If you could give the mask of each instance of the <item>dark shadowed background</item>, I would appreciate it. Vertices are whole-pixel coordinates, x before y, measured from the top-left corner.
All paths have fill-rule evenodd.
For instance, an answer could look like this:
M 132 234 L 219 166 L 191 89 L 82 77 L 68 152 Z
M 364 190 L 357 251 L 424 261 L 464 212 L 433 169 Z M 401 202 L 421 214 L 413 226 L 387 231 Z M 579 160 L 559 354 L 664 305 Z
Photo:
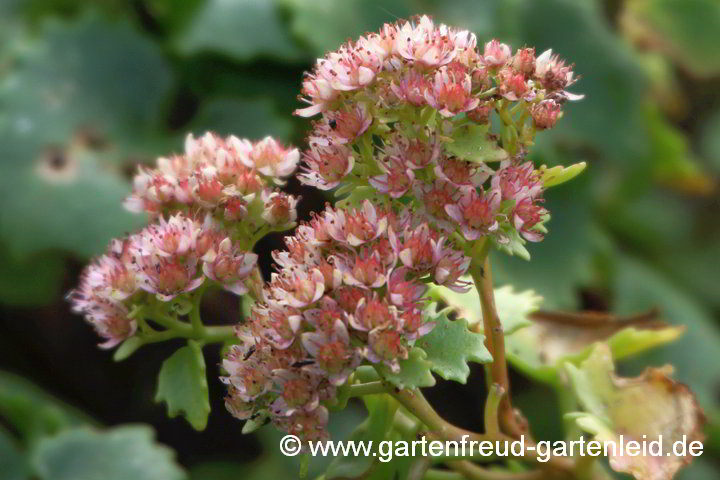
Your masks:
M 716 0 L 264 0 L 104 0 L 1 0 L 0 9 L 0 370 L 17 374 L 105 425 L 142 422 L 155 426 L 159 440 L 177 451 L 180 463 L 193 471 L 193 479 L 293 478 L 295 465 L 277 455 L 277 433 L 268 428 L 256 435 L 242 436 L 240 423 L 227 414 L 222 403 L 224 387 L 217 381 L 217 352 L 207 351 L 213 412 L 206 432 L 195 432 L 181 419 L 167 419 L 164 406 L 153 402 L 157 370 L 178 344 L 147 346 L 121 364 L 96 347 L 97 336 L 62 300 L 89 258 L 102 252 L 110 239 L 142 226 L 145 218 L 125 212 L 121 205 L 137 162 L 153 163 L 155 156 L 181 150 L 184 134 L 208 130 L 257 139 L 269 134 L 301 147 L 310 121 L 293 117 L 302 76 L 317 56 L 382 23 L 430 12 L 437 21 L 472 29 L 482 44 L 494 36 L 516 47 L 534 45 L 539 52 L 551 48 L 573 63 L 581 79 L 572 90 L 587 98 L 569 106 L 555 130 L 540 136 L 533 157 L 547 164 L 589 162 L 589 167 L 578 180 L 548 192 L 547 207 L 554 213 L 545 242 L 531 246 L 532 262 L 496 257 L 496 281 L 534 289 L 545 298 L 545 308 L 606 310 L 626 314 L 658 306 L 667 322 L 689 326 L 681 341 L 620 365 L 623 372 L 637 373 L 645 365 L 675 364 L 677 377 L 692 386 L 709 419 L 707 453 L 680 477 L 695 480 L 720 479 L 717 455 L 720 450 L 720 200 L 716 183 L 720 172 L 720 3 Z M 479 426 L 485 385 L 479 368 L 467 386 L 443 383 L 427 394 L 443 415 L 460 425 Z M 560 421 L 551 391 L 535 386 L 518 374 L 512 377 L 516 401 L 528 415 L 539 439 L 560 437 Z M 237 304 L 219 293 L 203 304 L 203 317 L 208 323 L 229 324 L 238 320 Z M 291 180 L 288 190 L 301 195 L 301 219 L 330 199 Z M 267 252 L 280 246 L 281 236 L 272 236 L 258 245 L 266 274 L 270 271 Z M 359 408 L 335 420 L 336 431 L 346 432 L 362 414 Z M 0 436 L 14 433 L 2 420 L 4 396 L 0 395 Z M 1 374 L 0 393 L 14 385 L 17 378 Z

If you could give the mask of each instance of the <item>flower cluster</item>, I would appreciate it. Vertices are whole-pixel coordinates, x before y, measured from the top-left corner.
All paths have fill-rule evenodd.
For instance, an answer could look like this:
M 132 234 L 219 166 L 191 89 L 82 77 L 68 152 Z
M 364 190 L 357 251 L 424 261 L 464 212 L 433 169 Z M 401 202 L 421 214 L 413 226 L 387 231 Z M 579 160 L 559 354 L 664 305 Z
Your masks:
M 177 214 L 166 220 L 160 216 L 159 221 L 124 239 L 114 240 L 106 254 L 96 259 L 86 268 L 81 277 L 80 284 L 69 296 L 74 311 L 82 313 L 106 341 L 102 346 L 109 349 L 136 332 L 136 320 L 129 315 L 134 307 L 150 304 L 147 293 L 154 294 L 157 300 L 167 302 L 178 296 L 195 290 L 208 279 L 239 296 L 249 291 L 244 282 L 257 263 L 257 255 L 245 251 L 232 241 L 223 228 L 208 215 L 202 223 L 183 214 Z
M 145 211 L 154 216 L 180 211 L 196 213 L 200 211 L 210 213 L 217 219 L 228 224 L 239 222 L 248 229 L 264 225 L 288 228 L 297 218 L 296 209 L 297 199 L 278 190 L 275 186 L 284 184 L 284 179 L 295 171 L 300 156 L 297 149 L 285 147 L 269 136 L 255 143 L 232 136 L 222 138 L 210 132 L 197 139 L 190 134 L 185 141 L 185 154 L 158 159 L 156 169 L 141 167 L 134 180 L 133 194 L 125 201 L 126 209 L 137 212 Z
M 228 408 L 237 417 L 245 419 L 258 415 L 268 416 L 282 428 L 310 440 L 324 438 L 327 412 L 321 404 L 333 399 L 336 386 L 343 385 L 356 367 L 362 363 L 379 364 L 392 371 L 399 371 L 399 361 L 408 357 L 408 352 L 416 339 L 428 333 L 434 325 L 424 317 L 426 283 L 431 281 L 463 292 L 468 286 L 459 279 L 467 272 L 471 260 L 421 217 L 410 213 L 378 209 L 367 199 L 359 209 L 327 209 L 308 223 L 299 226 L 295 235 L 286 238 L 287 251 L 273 253 L 279 269 L 264 290 L 262 301 L 254 306 L 249 322 L 240 326 L 238 332 L 243 344 L 232 348 L 223 365 L 229 375 L 224 379 L 229 385 Z
M 542 206 L 542 183 L 531 163 L 523 160 L 537 130 L 552 127 L 560 116 L 562 103 L 582 97 L 565 91 L 575 80 L 571 67 L 548 50 L 536 57 L 534 48 L 520 48 L 513 54 L 509 46 L 492 39 L 478 50 L 476 37 L 470 32 L 435 24 L 425 15 L 410 22 L 385 25 L 379 32 L 368 34 L 321 58 L 303 83 L 303 100 L 311 105 L 295 112 L 303 117 L 322 114 L 309 137 L 309 150 L 303 155 L 301 182 L 327 191 L 343 183 L 358 186 L 368 185 L 393 199 L 406 198 L 426 214 L 427 220 L 444 231 L 460 231 L 468 241 L 487 235 L 503 245 L 514 238 L 540 241 L 547 212 Z M 485 138 L 484 150 L 497 153 L 491 157 L 475 156 L 453 147 L 462 141 L 477 136 Z M 491 123 L 500 122 L 503 150 L 500 145 Z M 503 160 L 495 169 L 487 163 Z
M 134 334 L 138 326 L 134 313 L 139 308 L 148 308 L 157 301 L 167 302 L 196 289 L 207 280 L 237 295 L 247 294 L 246 280 L 256 266 L 258 256 L 250 252 L 256 240 L 269 231 L 289 228 L 294 224 L 296 199 L 274 187 L 283 183 L 283 178 L 293 173 L 299 158 L 298 150 L 285 148 L 270 137 L 256 143 L 234 137 L 222 138 L 208 132 L 198 139 L 188 136 L 184 154 L 158 160 L 156 169 L 141 168 L 134 181 L 134 191 L 125 203 L 130 210 L 150 212 L 153 222 L 141 231 L 126 238 L 113 240 L 106 254 L 94 260 L 82 274 L 80 284 L 69 296 L 73 310 L 84 315 L 106 341 L 101 345 L 108 349 Z

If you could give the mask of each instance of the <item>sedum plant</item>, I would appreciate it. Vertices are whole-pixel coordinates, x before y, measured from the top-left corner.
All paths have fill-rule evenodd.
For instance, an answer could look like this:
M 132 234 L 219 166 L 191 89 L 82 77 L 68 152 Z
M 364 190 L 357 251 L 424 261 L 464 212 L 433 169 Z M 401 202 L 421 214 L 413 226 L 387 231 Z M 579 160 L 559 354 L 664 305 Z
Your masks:
M 512 406 L 507 364 L 559 392 L 570 440 L 585 432 L 600 439 L 665 437 L 665 447 L 683 436 L 701 440 L 703 417 L 688 389 L 670 379 L 671 368 L 651 369 L 636 379 L 616 377 L 613 361 L 677 338 L 683 331 L 657 322 L 654 313 L 618 319 L 606 315 L 539 311 L 541 300 L 532 291 L 516 292 L 510 285 L 494 289 L 489 254 L 493 250 L 530 259 L 525 242 L 542 242 L 551 213 L 543 205 L 545 190 L 574 178 L 586 165 L 538 167 L 526 157 L 540 131 L 552 128 L 562 116 L 565 103 L 583 98 L 568 91 L 576 79 L 571 66 L 548 50 L 538 55 L 531 47 L 515 50 L 494 39 L 478 47 L 474 33 L 436 24 L 425 16 L 385 26 L 324 56 L 303 80 L 301 117 L 315 117 L 303 154 L 268 137 L 258 142 L 212 134 L 187 138 L 184 154 L 159 159 L 155 168 L 139 168 L 126 208 L 148 214 L 150 223 L 143 231 L 112 241 L 107 253 L 87 267 L 78 286 L 69 296 L 75 311 L 85 316 L 120 361 L 145 344 L 181 338 L 188 342 L 161 366 L 157 399 L 167 402 L 171 416 L 182 413 L 195 428 L 204 429 L 209 412 L 202 346 L 223 343 L 227 409 L 244 423 L 245 434 L 269 422 L 284 432 L 298 436 L 306 453 L 309 442 L 328 441 L 328 419 L 354 397 L 362 397 L 369 413 L 352 437 L 357 440 L 467 439 L 497 443 L 524 438 L 528 445 L 539 445 L 522 413 Z M 492 470 L 480 465 L 488 458 L 447 453 L 438 460 L 419 456 L 382 463 L 373 457 L 337 457 L 323 478 L 496 478 L 607 478 L 607 468 L 593 457 L 554 457 L 542 462 L 530 449 L 517 458 L 497 458 Z M 441 419 L 420 390 L 435 385 L 435 375 L 464 384 L 470 373 L 469 362 L 484 364 L 489 393 L 484 406 L 485 431 L 468 432 Z M 693 457 L 673 454 L 656 457 L 610 456 L 609 467 L 642 479 L 668 479 Z M 201 298 L 207 289 L 223 289 L 239 297 L 244 317 L 234 326 L 207 326 L 200 314 Z M 305 185 L 332 192 L 337 201 L 296 226 L 296 199 L 280 189 L 299 166 L 298 179 Z M 252 248 L 265 234 L 293 229 L 284 250 L 272 252 L 276 269 L 265 283 Z

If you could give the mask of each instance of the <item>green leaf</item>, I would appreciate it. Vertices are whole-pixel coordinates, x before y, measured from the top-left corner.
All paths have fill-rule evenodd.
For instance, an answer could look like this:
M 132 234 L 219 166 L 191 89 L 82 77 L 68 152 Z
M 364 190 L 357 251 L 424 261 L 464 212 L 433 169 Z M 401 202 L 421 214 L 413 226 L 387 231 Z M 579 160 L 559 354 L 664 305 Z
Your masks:
M 630 440 L 653 442 L 662 441 L 661 456 L 634 456 L 610 453 L 609 464 L 615 471 L 630 473 L 639 480 L 650 478 L 661 480 L 668 480 L 687 462 L 692 460 L 691 456 L 683 457 L 672 453 L 673 443 L 679 440 L 690 442 L 702 439 L 703 414 L 690 390 L 686 386 L 676 382 L 669 377 L 672 367 L 647 369 L 637 378 L 622 378 L 615 375 L 611 351 L 607 345 L 599 343 L 579 368 L 566 363 L 566 370 L 575 394 L 585 412 L 571 415 L 582 429 L 595 435 L 599 441 L 619 442 L 621 434 L 626 442 Z
M 28 306 L 42 304 L 46 304 L 59 297 L 62 277 L 65 272 L 65 261 L 55 253 L 45 253 L 18 259 L 12 254 L 5 254 L 0 257 L 0 303 L 17 306 Z
M 154 433 L 150 427 L 137 425 L 118 427 L 103 431 L 98 431 L 87 428 L 72 429 L 40 441 L 33 453 L 33 464 L 40 477 L 44 480 L 182 480 L 187 478 L 185 472 L 175 463 L 174 454 L 170 449 L 155 442 Z
M 357 209 L 361 208 L 365 200 L 370 200 L 374 205 L 378 205 L 387 200 L 372 187 L 362 187 L 350 186 L 350 194 L 335 203 L 338 208 L 348 208 Z M 346 193 L 339 190 L 336 191 L 336 195 Z
M 579 162 L 567 167 L 559 165 L 549 168 L 545 165 L 542 165 L 539 170 L 543 183 L 545 188 L 556 186 L 571 180 L 585 170 L 587 163 L 585 162 Z
M 434 386 L 436 382 L 430 371 L 433 366 L 431 362 L 427 360 L 427 354 L 420 348 L 415 347 L 409 352 L 408 359 L 399 361 L 400 365 L 400 371 L 396 373 L 392 372 L 386 365 L 382 364 L 378 367 L 384 379 L 401 389 L 407 388 L 424 387 Z
M 467 319 L 459 318 L 453 321 L 447 317 L 448 309 L 439 312 L 430 314 L 428 320 L 435 322 L 435 326 L 431 332 L 417 340 L 415 346 L 423 349 L 427 355 L 426 360 L 432 364 L 431 370 L 447 380 L 452 380 L 465 384 L 470 373 L 467 363 L 471 361 L 479 363 L 487 363 L 492 362 L 492 357 L 484 344 L 484 335 L 469 331 Z M 430 305 L 429 312 L 435 312 L 436 305 Z
M 0 88 L 3 110 L 0 116 L 0 129 L 9 127 L 28 136 L 25 141 L 42 141 L 65 144 L 79 130 L 88 131 L 104 140 L 112 147 L 121 146 L 131 152 L 137 152 L 140 139 L 147 140 L 148 134 L 160 126 L 161 108 L 170 87 L 170 70 L 158 46 L 142 35 L 128 22 L 110 22 L 97 15 L 86 15 L 70 24 L 53 21 L 45 22 L 38 38 L 19 54 L 16 68 L 10 71 Z M 18 159 L 27 162 L 30 158 Z
M 370 395 L 362 397 L 368 410 L 368 417 L 362 424 L 357 427 L 350 437 L 350 441 L 361 442 L 371 442 L 376 452 L 380 441 L 384 440 L 391 430 L 395 413 L 399 405 L 393 398 L 387 395 Z M 366 474 L 377 460 L 374 456 L 339 456 L 332 461 L 325 472 L 325 480 L 340 478 L 358 478 Z
M 322 56 L 328 51 L 335 50 L 349 38 L 353 39 L 369 31 L 377 30 L 386 22 L 393 22 L 400 18 L 407 18 L 414 13 L 414 9 L 409 0 L 347 0 L 340 2 L 333 0 L 282 0 L 278 1 L 290 12 L 290 28 L 294 35 L 310 46 L 315 56 Z
M 506 336 L 531 323 L 527 316 L 532 312 L 538 309 L 543 299 L 532 290 L 516 292 L 511 284 L 494 289 L 495 304 Z M 444 303 L 460 318 L 467 320 L 469 327 L 474 328 L 479 321 L 482 325 L 482 310 L 478 293 L 474 287 L 467 292 L 460 293 L 443 286 L 431 285 L 429 293 L 431 298 Z M 474 285 L 471 277 L 464 277 L 461 279 Z
M 21 451 L 15 439 L 4 429 L 0 426 L 0 480 L 26 480 L 30 478 L 30 474 L 28 462 L 25 453 Z
M 295 44 L 281 21 L 274 1 L 240 0 L 207 0 L 199 12 L 195 14 L 189 26 L 177 39 L 176 45 L 180 51 L 186 54 L 194 54 L 206 51 L 220 52 L 237 60 L 248 61 L 264 55 L 286 61 L 305 60 L 305 55 Z
M 205 362 L 201 347 L 197 342 L 189 341 L 188 345 L 177 350 L 172 356 L 165 360 L 161 368 L 158 379 L 158 390 L 155 398 L 157 402 L 166 401 L 168 408 L 168 416 L 173 417 L 182 414 L 195 430 L 203 430 L 207 424 L 210 408 Z
M 213 99 L 203 104 L 190 125 L 190 130 L 202 135 L 203 131 L 212 131 L 222 135 L 234 135 L 252 139 L 259 139 L 269 135 L 279 139 L 288 139 L 292 131 L 292 124 L 289 118 L 280 114 L 274 101 L 269 98 L 245 99 L 233 97 L 222 97 Z
M 110 238 L 123 236 L 127 232 L 138 228 L 145 222 L 142 217 L 123 210 L 122 201 L 130 191 L 130 185 L 116 173 L 106 170 L 97 156 L 92 152 L 85 150 L 74 150 L 62 153 L 64 164 L 56 167 L 51 158 L 41 154 L 32 162 L 2 173 L 0 184 L 3 208 L 0 212 L 0 234 L 13 253 L 21 258 L 35 252 L 50 249 L 62 249 L 86 257 L 104 251 Z M 0 134 L 0 155 L 4 154 L 7 143 L 1 144 L 4 135 Z
M 134 229 L 143 223 L 143 219 L 123 210 L 121 202 L 131 188 L 117 167 L 118 160 L 149 153 L 151 141 L 159 135 L 163 102 L 170 85 L 169 70 L 158 47 L 140 34 L 128 23 L 106 21 L 99 17 L 87 15 L 72 23 L 46 22 L 36 38 L 20 51 L 0 83 L 0 156 L 3 160 L 0 166 L 0 238 L 19 260 L 40 250 L 61 249 L 84 257 L 102 252 L 109 239 Z
M 456 129 L 452 134 L 452 141 L 445 144 L 445 150 L 451 154 L 468 161 L 477 162 L 487 162 L 500 161 L 508 158 L 507 152 L 500 147 L 495 139 L 490 136 L 488 130 L 490 125 L 468 125 Z
M 17 431 L 23 439 L 29 442 L 46 435 L 54 434 L 67 428 L 95 423 L 92 419 L 48 394 L 33 384 L 22 378 L 7 372 L 0 371 L 0 417 Z
M 717 40 L 717 34 L 720 29 L 720 4 L 714 0 L 633 0 L 626 3 L 624 12 L 626 31 L 632 39 L 645 45 L 651 45 L 671 57 L 686 70 L 698 77 L 710 77 L 720 74 L 720 46 Z
M 564 106 L 564 116 L 553 129 L 538 135 L 538 142 L 563 145 L 569 143 L 588 148 L 622 168 L 635 166 L 627 160 L 648 153 L 649 142 L 645 130 L 644 106 L 648 89 L 646 79 L 634 54 L 623 39 L 619 38 L 603 11 L 601 2 L 568 0 L 512 1 L 513 10 L 507 14 L 516 23 L 517 33 L 516 45 L 533 45 L 538 53 L 550 48 L 574 65 L 574 70 L 581 78 L 569 90 L 587 95 L 582 101 L 569 103 Z

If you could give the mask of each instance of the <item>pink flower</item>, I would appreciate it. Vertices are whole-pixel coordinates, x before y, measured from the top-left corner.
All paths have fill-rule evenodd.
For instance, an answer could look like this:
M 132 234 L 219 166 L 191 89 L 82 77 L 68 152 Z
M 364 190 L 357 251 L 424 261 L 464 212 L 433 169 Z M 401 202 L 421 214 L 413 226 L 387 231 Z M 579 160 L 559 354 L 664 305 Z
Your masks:
M 421 106 L 426 105 L 425 92 L 430 86 L 430 82 L 426 79 L 424 74 L 414 69 L 409 69 L 400 77 L 391 83 L 390 88 L 392 92 L 399 100 L 407 102 L 412 105 L 417 106 Z
M 518 165 L 514 165 L 507 163 L 503 163 L 502 167 L 494 175 L 491 183 L 492 189 L 500 193 L 502 200 L 511 200 L 520 201 L 523 197 L 535 198 L 543 193 L 543 183 L 539 176 L 534 170 L 533 163 L 528 161 Z
M 442 285 L 458 292 L 466 292 L 469 288 L 471 284 L 460 279 L 467 273 L 471 262 L 470 258 L 466 256 L 461 252 L 445 244 L 445 239 L 443 238 L 433 244 L 433 259 L 434 267 L 433 278 L 438 285 Z
M 128 310 L 122 303 L 99 295 L 93 292 L 86 280 L 81 286 L 71 292 L 68 297 L 72 305 L 72 310 L 77 313 L 83 314 L 87 322 L 91 324 L 99 335 L 106 340 L 98 346 L 104 349 L 112 348 L 135 333 L 136 329 L 136 322 L 128 316 Z
M 387 225 L 387 218 L 384 216 L 379 216 L 373 204 L 369 201 L 365 199 L 362 210 L 354 210 L 346 212 L 342 210 L 326 211 L 324 215 L 328 233 L 335 241 L 355 247 L 374 240 L 386 231 Z
M 400 371 L 399 360 L 408 358 L 408 352 L 406 340 L 401 331 L 391 328 L 376 328 L 369 332 L 368 337 L 368 344 L 363 351 L 364 355 L 370 362 L 375 363 L 381 362 L 388 366 L 391 370 L 396 373 Z
M 491 68 L 499 67 L 505 64 L 511 58 L 511 50 L 509 46 L 494 39 L 484 45 L 483 63 L 487 66 Z
M 200 232 L 200 226 L 193 220 L 181 214 L 178 214 L 171 217 L 167 221 L 161 217 L 159 223 L 149 225 L 146 230 L 146 233 L 139 238 L 152 244 L 144 246 L 148 250 L 152 250 L 160 256 L 169 257 L 176 255 L 182 256 L 195 249 L 195 245 L 197 237 Z
M 414 26 L 408 21 L 398 30 L 395 44 L 397 52 L 405 59 L 425 67 L 436 67 L 444 65 L 452 61 L 456 54 L 456 48 L 449 28 L 444 25 L 435 26 L 432 20 L 428 16 L 422 15 Z
M 286 177 L 292 174 L 296 168 L 298 161 L 300 157 L 299 152 L 296 148 L 287 148 L 269 136 L 253 145 L 251 150 L 247 156 L 241 157 L 245 165 L 251 168 L 255 168 L 264 175 L 277 178 Z
M 333 325 L 332 330 L 327 330 L 303 333 L 301 337 L 302 345 L 315 360 L 316 367 L 326 374 L 331 384 L 337 386 L 344 384 L 351 373 L 360 362 L 360 358 L 356 350 L 351 346 L 348 330 L 344 323 L 338 319 Z
M 564 61 L 560 59 L 558 55 L 552 55 L 552 50 L 547 50 L 537 57 L 534 78 L 541 83 L 544 88 L 556 95 L 561 99 L 573 101 L 583 99 L 584 95 L 573 94 L 565 90 L 577 81 L 572 70 L 573 65 L 565 65 Z
M 240 345 L 233 345 L 223 360 L 222 365 L 228 376 L 222 378 L 224 383 L 231 385 L 235 388 L 234 395 L 246 402 L 250 402 L 269 391 L 273 386 L 272 375 L 272 368 L 280 366 L 273 360 L 269 345 L 253 342 Z
M 423 296 L 427 290 L 426 284 L 413 280 L 414 279 L 407 280 L 409 269 L 401 267 L 394 270 L 389 277 L 388 282 L 388 295 L 391 302 L 396 306 L 401 307 L 418 302 Z
M 397 323 L 397 307 L 389 305 L 385 299 L 381 299 L 375 294 L 372 298 L 368 299 L 365 297 L 360 298 L 356 305 L 355 310 L 349 317 L 349 325 L 356 330 L 363 332 L 367 332 L 376 328 L 382 327 L 395 326 Z
M 314 374 L 306 369 L 279 369 L 272 372 L 273 378 L 275 386 L 279 389 L 279 395 L 270 406 L 270 410 L 274 415 L 283 416 L 289 416 L 298 411 L 303 411 L 310 412 L 318 408 L 320 400 L 320 393 L 318 388 L 323 379 L 320 375 Z
M 541 129 L 548 129 L 554 127 L 558 119 L 561 115 L 561 106 L 555 100 L 547 99 L 531 106 L 530 112 L 536 128 Z
M 399 133 L 391 137 L 389 142 L 384 149 L 389 158 L 398 158 L 409 168 L 414 170 L 424 168 L 437 159 L 441 152 L 442 146 L 432 135 L 428 140 L 420 139 L 409 139 Z
M 425 97 L 428 103 L 439 111 L 442 116 L 451 117 L 459 113 L 466 112 L 475 108 L 479 103 L 479 99 L 473 97 L 471 93 L 471 80 L 470 75 L 466 73 L 460 68 L 454 67 L 455 68 L 442 67 L 435 74 L 431 89 L 426 90 Z
M 406 228 L 399 237 L 393 230 L 389 230 L 389 238 L 393 249 L 404 266 L 412 270 L 421 271 L 428 270 L 432 265 L 433 260 L 432 247 L 433 237 L 437 235 L 429 229 L 428 223 L 424 223 L 414 229 Z
M 298 411 L 289 416 L 273 417 L 273 421 L 276 426 L 282 430 L 299 437 L 304 441 L 309 442 L 321 442 L 329 439 L 329 435 L 327 428 L 329 415 L 327 409 L 322 405 L 309 412 L 304 410 Z
M 283 192 L 271 192 L 264 190 L 261 197 L 264 205 L 264 210 L 261 216 L 270 226 L 286 225 L 290 225 L 294 223 L 297 218 L 297 206 L 298 198 Z
M 378 252 L 365 248 L 358 254 L 346 257 L 338 255 L 333 257 L 337 267 L 343 274 L 343 282 L 347 285 L 368 288 L 378 288 L 384 285 L 386 280 L 386 275 L 385 266 Z
M 513 70 L 526 76 L 531 76 L 535 71 L 535 48 L 523 48 L 517 50 L 511 61 L 511 65 Z
M 323 190 L 328 190 L 337 186 L 343 178 L 352 171 L 354 164 L 354 158 L 351 150 L 343 145 L 332 145 L 327 147 L 319 146 L 312 146 L 310 150 L 304 154 L 305 167 L 303 173 L 297 176 L 303 184 L 310 185 Z
M 351 44 L 345 44 L 338 51 L 330 52 L 324 59 L 318 59 L 315 67 L 318 77 L 322 78 L 328 82 L 331 88 L 337 91 L 349 91 L 358 89 L 369 84 L 374 80 L 376 72 L 381 68 L 380 60 L 372 52 L 368 53 L 361 50 L 356 50 Z
M 368 179 L 369 183 L 378 191 L 388 195 L 393 198 L 398 198 L 403 196 L 411 187 L 415 178 L 413 171 L 404 164 L 400 158 L 396 157 L 389 157 L 387 162 L 379 163 L 386 173 Z
M 232 244 L 231 238 L 225 238 L 220 242 L 214 259 L 204 262 L 203 267 L 203 273 L 209 278 L 221 284 L 223 288 L 237 295 L 244 295 L 248 290 L 244 283 L 245 278 L 249 275 L 251 271 L 255 266 L 258 258 L 256 254 L 240 250 Z
M 415 189 L 415 195 L 421 202 L 421 208 L 423 213 L 425 213 L 429 220 L 433 221 L 441 228 L 448 229 L 452 226 L 450 222 L 451 218 L 446 211 L 446 206 L 451 205 L 455 203 L 455 198 L 458 193 L 458 188 L 447 181 L 440 179 L 436 179 L 433 183 L 424 185 Z
M 427 322 L 422 310 L 415 308 L 408 308 L 400 317 L 400 321 L 404 335 L 409 341 L 414 341 L 421 337 L 426 335 L 432 331 L 435 326 L 435 322 Z
M 505 98 L 511 101 L 517 101 L 521 99 L 530 100 L 534 93 L 526 81 L 524 74 L 515 72 L 512 68 L 503 68 L 497 73 L 496 80 L 499 89 L 499 93 Z
M 309 271 L 303 271 L 299 270 L 291 271 L 286 270 L 279 273 L 272 274 L 270 288 L 274 298 L 281 304 L 297 308 L 303 308 L 317 301 L 323 296 L 325 285 L 325 280 L 321 272 L 318 269 L 314 268 Z
M 445 180 L 458 187 L 474 187 L 482 185 L 490 176 L 491 170 L 483 163 L 474 163 L 462 160 L 452 157 L 441 157 L 434 169 L 434 172 L 439 179 Z
M 499 226 L 496 215 L 500 202 L 500 196 L 494 192 L 479 194 L 473 189 L 468 189 L 463 192 L 457 204 L 446 205 L 445 209 L 449 216 L 459 224 L 463 235 L 469 242 L 482 236 L 487 235 L 497 230 Z
M 538 242 L 542 240 L 544 236 L 542 232 L 533 228 L 542 222 L 546 217 L 548 213 L 546 209 L 533 202 L 532 198 L 525 197 L 516 204 L 512 212 L 513 224 L 518 232 L 527 240 L 533 242 Z
M 366 105 L 361 103 L 346 111 L 342 110 L 337 110 L 327 113 L 325 117 L 327 121 L 326 126 L 328 130 L 328 135 L 332 136 L 336 142 L 342 144 L 354 141 L 358 137 L 367 131 L 373 120 Z

